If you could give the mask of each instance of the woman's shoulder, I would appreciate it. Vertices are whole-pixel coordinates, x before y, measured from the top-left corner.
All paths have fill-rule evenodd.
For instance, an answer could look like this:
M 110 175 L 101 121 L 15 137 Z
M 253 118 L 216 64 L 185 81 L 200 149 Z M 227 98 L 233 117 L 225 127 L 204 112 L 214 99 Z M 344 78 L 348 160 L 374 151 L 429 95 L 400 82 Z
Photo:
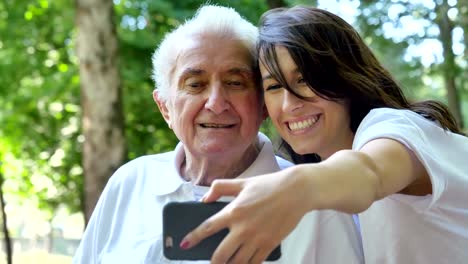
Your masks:
M 381 108 L 376 108 L 371 110 L 365 117 L 360 124 L 367 123 L 384 122 L 382 121 L 391 122 L 397 120 L 405 119 L 416 120 L 420 122 L 437 125 L 437 124 L 430 120 L 415 112 L 408 109 L 400 109 L 388 108 L 385 107 Z
M 378 108 L 371 110 L 364 118 L 361 122 L 355 134 L 353 149 L 360 148 L 364 144 L 370 140 L 381 137 L 397 139 L 400 141 L 418 142 L 424 144 L 430 143 L 435 141 L 439 142 L 444 141 L 451 142 L 463 142 L 464 145 L 468 141 L 467 137 L 451 132 L 443 128 L 435 121 L 429 119 L 413 111 L 406 109 Z
M 413 111 L 405 109 L 381 108 L 377 108 L 371 110 L 364 118 L 361 122 L 356 132 L 356 135 L 362 135 L 372 129 L 374 133 L 379 133 L 388 134 L 395 133 L 399 134 L 402 133 L 415 136 L 434 135 L 441 133 L 446 135 L 455 134 L 444 129 L 435 121 L 429 119 Z
M 432 203 L 440 199 L 443 193 L 449 193 L 449 197 L 458 195 L 458 197 L 465 197 L 466 187 L 467 180 L 465 175 L 468 168 L 466 161 L 468 154 L 468 138 L 464 136 L 445 130 L 436 122 L 426 118 L 412 111 L 386 108 L 374 109 L 364 118 L 356 132 L 353 144 L 353 150 L 359 150 L 368 142 L 375 139 L 384 138 L 391 139 L 397 141 L 413 152 L 426 169 L 431 179 L 433 190 L 433 198 Z M 443 199 L 445 204 L 449 200 L 453 202 L 454 199 Z
M 404 110 L 388 108 L 377 108 L 371 110 L 364 118 L 361 122 L 355 134 L 353 149 L 358 149 L 367 142 L 373 139 L 381 137 L 392 138 L 398 135 L 403 135 L 406 137 L 419 137 L 423 128 L 418 123 L 424 122 L 422 123 L 431 122 L 428 120 L 420 120 L 420 118 L 425 119 L 421 116 L 408 110 Z

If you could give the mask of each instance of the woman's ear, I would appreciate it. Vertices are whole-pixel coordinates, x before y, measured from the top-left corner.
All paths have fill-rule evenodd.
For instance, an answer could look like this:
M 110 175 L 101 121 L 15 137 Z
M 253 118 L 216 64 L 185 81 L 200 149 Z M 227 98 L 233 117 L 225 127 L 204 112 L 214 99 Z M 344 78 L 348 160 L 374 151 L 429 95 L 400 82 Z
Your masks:
M 166 104 L 167 103 L 167 99 L 165 99 L 161 98 L 161 97 L 157 90 L 154 90 L 153 93 L 153 98 L 159 109 L 162 115 L 169 127 L 170 128 L 172 129 L 170 114 L 170 112 Z

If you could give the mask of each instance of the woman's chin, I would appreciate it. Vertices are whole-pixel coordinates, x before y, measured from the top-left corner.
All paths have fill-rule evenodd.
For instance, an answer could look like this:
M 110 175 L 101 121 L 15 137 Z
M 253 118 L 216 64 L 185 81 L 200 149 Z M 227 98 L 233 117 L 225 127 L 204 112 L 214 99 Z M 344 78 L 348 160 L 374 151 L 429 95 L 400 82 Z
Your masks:
M 299 145 L 295 146 L 290 146 L 293 148 L 294 152 L 300 155 L 304 155 L 309 154 L 316 153 L 316 151 L 315 149 L 307 148 L 302 145 Z

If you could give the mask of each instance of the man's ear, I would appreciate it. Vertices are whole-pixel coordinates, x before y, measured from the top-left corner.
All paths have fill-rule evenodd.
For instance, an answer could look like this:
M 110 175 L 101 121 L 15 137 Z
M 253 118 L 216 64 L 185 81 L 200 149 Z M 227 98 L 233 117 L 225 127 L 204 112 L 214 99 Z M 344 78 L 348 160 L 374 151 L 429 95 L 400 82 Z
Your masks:
M 162 115 L 169 127 L 170 128 L 172 129 L 170 114 L 168 109 L 166 105 L 167 100 L 162 99 L 157 90 L 154 90 L 153 93 L 153 98 L 159 109 Z

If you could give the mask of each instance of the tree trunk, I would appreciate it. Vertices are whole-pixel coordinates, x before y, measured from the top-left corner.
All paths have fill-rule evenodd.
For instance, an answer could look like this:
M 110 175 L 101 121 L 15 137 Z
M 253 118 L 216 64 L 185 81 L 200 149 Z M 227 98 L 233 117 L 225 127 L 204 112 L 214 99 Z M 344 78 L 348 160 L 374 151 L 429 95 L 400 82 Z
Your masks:
M 113 0 L 75 0 L 76 8 L 77 46 L 77 54 L 80 66 L 82 121 L 83 132 L 84 136 L 83 151 L 84 193 L 84 216 L 87 223 L 98 199 L 109 177 L 125 160 L 126 152 L 126 145 L 124 135 L 124 123 L 121 96 L 121 82 L 118 67 L 118 45 L 114 21 Z
M 460 13 L 458 17 L 460 18 L 459 23 L 459 24 L 463 30 L 464 34 L 464 37 L 463 35 L 465 49 L 464 50 L 464 55 L 463 60 L 468 63 L 468 0 L 459 0 L 457 3 L 457 8 Z M 468 65 L 465 64 L 464 67 L 465 67 L 462 71 L 461 78 L 462 76 L 461 85 L 461 91 L 465 91 L 465 97 L 468 92 Z M 468 125 L 465 124 L 465 130 L 467 134 L 468 132 Z
M 12 253 L 13 255 L 12 248 L 12 244 L 11 239 L 9 233 L 7 222 L 7 216 L 5 210 L 5 202 L 3 192 L 3 188 L 4 178 L 3 174 L 1 170 L 1 160 L 0 162 L 0 204 L 1 206 L 3 223 L 2 227 L 4 235 L 4 243 L 7 260 L 7 264 L 12 264 Z
M 460 12 L 459 16 L 460 20 L 459 23 L 464 33 L 464 47 L 465 45 L 464 54 L 464 60 L 468 62 L 468 0 L 460 0 L 457 2 L 457 6 L 458 12 Z M 468 69 L 464 70 L 465 77 L 464 82 L 468 81 Z
M 46 241 L 47 251 L 50 254 L 52 254 L 54 245 L 54 239 L 55 231 L 53 227 L 52 220 L 56 214 L 55 213 L 56 210 L 54 208 L 54 213 L 52 217 L 48 220 L 48 224 L 50 228 L 50 232 L 48 233 Z
M 438 14 L 438 18 L 436 19 L 440 32 L 440 41 L 442 42 L 444 59 L 443 67 L 442 67 L 444 79 L 445 87 L 447 92 L 448 106 L 455 118 L 460 127 L 463 127 L 463 119 L 460 100 L 456 85 L 456 71 L 455 56 L 452 49 L 453 42 L 452 37 L 453 26 L 448 16 L 449 4 L 448 6 L 447 0 L 444 0 L 437 8 Z

